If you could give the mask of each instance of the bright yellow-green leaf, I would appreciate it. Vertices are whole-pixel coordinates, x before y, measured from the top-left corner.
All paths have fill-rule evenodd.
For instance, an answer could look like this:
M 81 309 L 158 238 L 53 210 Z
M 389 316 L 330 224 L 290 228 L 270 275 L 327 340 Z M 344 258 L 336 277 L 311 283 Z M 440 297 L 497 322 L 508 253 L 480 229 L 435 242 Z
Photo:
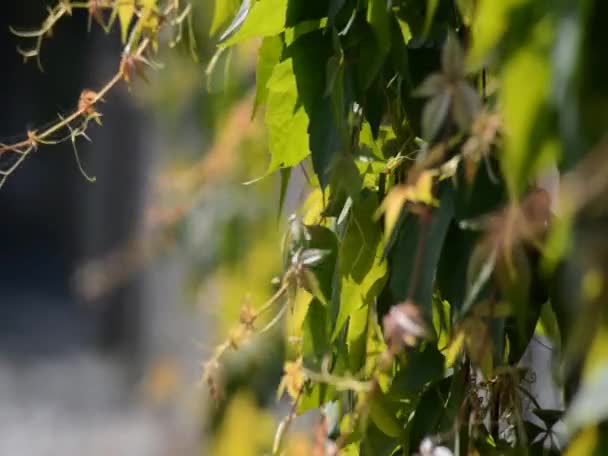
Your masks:
M 288 0 L 260 0 L 252 3 L 250 11 L 241 28 L 230 38 L 223 45 L 229 46 L 249 38 L 258 37 L 274 36 L 282 32 L 285 28 L 287 8 Z
M 376 391 L 371 401 L 370 410 L 370 414 L 371 418 L 378 428 L 385 434 L 391 437 L 398 437 L 403 433 L 404 429 L 400 422 L 397 419 L 392 409 L 394 408 L 385 394 L 381 391 Z
M 302 326 L 307 314 L 313 296 L 305 290 L 300 288 L 298 290 L 295 298 L 291 304 L 287 316 L 285 328 L 288 343 L 286 348 L 287 352 L 287 357 L 292 359 L 301 355 L 301 348 Z
M 439 0 L 428 0 L 427 3 L 424 31 L 425 34 L 428 34 L 431 28 L 432 23 L 438 6 L 439 6 Z
M 460 331 L 445 350 L 442 351 L 445 357 L 445 367 L 448 368 L 452 367 L 460 355 L 461 355 L 465 340 L 465 333 L 462 331 Z
M 398 21 L 403 38 L 405 43 L 408 43 L 412 37 L 412 33 L 409 25 L 406 21 L 399 19 L 398 20 Z
M 324 207 L 324 202 L 323 193 L 319 187 L 311 192 L 303 206 L 303 220 L 304 224 L 309 225 L 314 225 L 319 224 L 321 220 Z
M 119 2 L 119 6 L 117 6 L 118 15 L 121 29 L 121 36 L 123 43 L 127 40 L 129 26 L 134 15 L 135 11 L 135 0 L 124 0 Z
M 464 23 L 465 25 L 470 26 L 472 22 L 473 18 L 473 13 L 475 9 L 475 0 L 457 0 L 456 2 Z
M 275 66 L 267 86 L 268 90 L 265 122 L 268 130 L 271 159 L 267 172 L 269 174 L 283 167 L 290 167 L 296 165 L 310 154 L 308 132 L 309 118 L 304 108 L 299 101 L 299 97 L 292 60 L 289 59 Z
M 407 202 L 425 204 L 431 206 L 437 206 L 438 202 L 434 197 L 432 191 L 433 181 L 436 174 L 432 171 L 422 171 L 415 184 L 396 187 L 389 193 L 383 202 L 379 210 L 379 214 L 385 213 L 385 239 L 390 238 L 392 232 L 397 222 L 403 206 Z
M 529 43 L 520 49 L 505 63 L 502 75 L 502 101 L 507 137 L 505 152 L 501 157 L 503 170 L 511 195 L 516 197 L 521 195 L 531 177 L 535 176 L 540 166 L 559 156 L 559 145 L 548 134 L 546 123 L 540 123 L 539 119 L 547 118 L 547 101 L 551 84 L 551 65 L 552 25 L 544 20 L 536 25 Z
M 258 53 L 256 69 L 256 95 L 254 107 L 254 114 L 258 107 L 266 102 L 268 94 L 267 84 L 274 68 L 279 62 L 283 48 L 283 44 L 280 36 L 272 36 L 264 39 Z
M 213 13 L 213 17 L 210 29 L 210 36 L 214 35 L 225 25 L 229 22 L 229 21 L 235 14 L 238 9 L 240 1 L 238 0 L 215 0 L 214 5 Z
M 501 38 L 508 28 L 511 10 L 516 7 L 531 1 L 529 0 L 480 0 L 477 5 L 477 11 L 473 23 L 473 45 L 469 53 L 469 57 L 472 64 L 478 65 L 498 43 Z

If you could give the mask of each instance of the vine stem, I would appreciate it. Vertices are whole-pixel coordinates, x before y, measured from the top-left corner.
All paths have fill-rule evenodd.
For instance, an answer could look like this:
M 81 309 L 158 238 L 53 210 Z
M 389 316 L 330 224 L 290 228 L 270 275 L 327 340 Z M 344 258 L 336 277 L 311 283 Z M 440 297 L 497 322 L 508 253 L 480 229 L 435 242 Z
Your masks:
M 292 404 L 289 414 L 282 420 L 277 429 L 275 440 L 273 444 L 272 456 L 278 456 L 282 450 L 285 440 L 285 438 L 288 434 L 290 428 L 297 415 L 297 409 L 301 399 L 304 389 L 303 385 L 299 390 L 297 395 Z
M 69 115 L 40 133 L 33 131 L 28 131 L 26 139 L 13 144 L 0 144 L 0 157 L 6 153 L 11 152 L 22 154 L 28 148 L 36 148 L 37 144 L 50 140 L 52 135 L 67 127 L 81 116 L 87 113 L 90 108 L 100 102 L 103 98 L 106 95 L 126 77 L 124 65 L 127 59 L 135 59 L 142 58 L 144 54 L 152 42 L 150 38 L 144 38 L 139 45 L 133 54 L 124 53 L 117 71 L 114 75 L 95 95 L 86 106 L 81 106 Z M 63 15 L 69 12 L 63 1 L 58 7 L 61 14 L 51 15 L 51 26 L 55 24 Z M 165 17 L 178 7 L 179 1 L 171 1 L 162 13 Z M 41 31 L 45 30 L 49 28 L 49 19 L 46 20 Z M 132 32 L 132 36 L 137 28 L 136 26 Z M 40 36 L 44 36 L 43 32 Z

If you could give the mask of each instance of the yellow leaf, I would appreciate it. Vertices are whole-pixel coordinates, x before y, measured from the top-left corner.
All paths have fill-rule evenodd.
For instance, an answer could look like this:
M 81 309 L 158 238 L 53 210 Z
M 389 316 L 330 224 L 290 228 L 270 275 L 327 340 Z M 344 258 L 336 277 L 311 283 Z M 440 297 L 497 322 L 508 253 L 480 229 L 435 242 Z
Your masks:
M 565 455 L 570 456 L 587 455 L 594 454 L 598 443 L 598 429 L 594 426 L 583 431 L 573 440 L 566 450 Z
M 448 347 L 443 351 L 445 358 L 445 367 L 448 368 L 452 367 L 455 363 L 462 351 L 465 339 L 465 335 L 463 331 L 460 331 L 452 341 Z
M 123 43 L 126 42 L 128 33 L 129 26 L 134 15 L 135 11 L 135 0 L 121 0 L 117 8 L 121 29 L 121 36 Z
M 402 209 L 403 205 L 407 202 L 418 204 L 424 204 L 430 206 L 437 206 L 438 202 L 434 197 L 432 192 L 433 182 L 437 173 L 434 171 L 427 170 L 420 173 L 414 185 L 404 185 L 396 187 L 388 194 L 379 209 L 377 215 L 378 216 L 384 213 L 385 217 L 385 235 L 386 239 L 390 238 L 392 232 L 396 224 Z
M 322 218 L 322 214 L 324 209 L 324 200 L 323 193 L 319 188 L 313 190 L 307 199 L 303 206 L 303 220 L 304 224 L 309 225 L 314 225 L 320 223 Z

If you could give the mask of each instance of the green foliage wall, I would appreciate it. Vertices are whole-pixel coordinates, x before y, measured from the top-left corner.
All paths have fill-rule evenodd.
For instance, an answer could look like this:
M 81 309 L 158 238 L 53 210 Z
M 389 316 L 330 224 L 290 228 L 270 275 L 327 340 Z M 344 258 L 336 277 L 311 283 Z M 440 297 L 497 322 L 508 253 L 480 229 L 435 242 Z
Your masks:
M 207 367 L 210 384 L 220 356 L 256 332 L 258 315 L 269 312 L 286 323 L 287 358 L 280 390 L 290 394 L 295 413 L 285 419 L 276 436 L 274 452 L 288 451 L 286 430 L 296 414 L 318 407 L 325 423 L 309 451 L 337 451 L 341 454 L 550 454 L 567 450 L 572 454 L 598 453 L 606 437 L 602 431 L 608 408 L 597 398 L 608 377 L 604 295 L 607 244 L 603 238 L 606 165 L 604 140 L 608 110 L 601 52 L 606 37 L 600 19 L 606 7 L 601 1 L 465 0 L 258 0 L 239 4 L 216 1 L 212 32 L 219 36 L 218 53 L 254 37 L 261 38 L 256 73 L 256 116 L 264 116 L 270 157 L 266 175 L 279 171 L 285 192 L 294 166 L 311 171 L 309 201 L 290 223 L 284 245 L 284 271 L 277 294 L 259 312 L 248 306 L 242 310 L 241 325 Z M 546 410 L 529 391 L 535 367 L 520 364 L 526 347 L 541 335 L 552 344 L 555 382 L 564 391 L 563 410 Z

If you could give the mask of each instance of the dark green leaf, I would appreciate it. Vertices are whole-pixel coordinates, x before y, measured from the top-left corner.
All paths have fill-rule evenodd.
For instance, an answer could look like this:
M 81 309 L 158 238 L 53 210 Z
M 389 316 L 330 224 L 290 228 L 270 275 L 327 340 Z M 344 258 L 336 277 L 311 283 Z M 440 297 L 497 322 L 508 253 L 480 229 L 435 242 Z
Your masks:
M 358 200 L 354 202 L 349 215 L 348 224 L 341 243 L 338 262 L 339 278 L 339 295 L 334 295 L 333 308 L 332 314 L 336 315 L 333 335 L 334 339 L 353 312 L 369 304 L 374 295 L 374 291 L 384 283 L 386 271 L 386 266 L 381 260 L 381 254 L 383 247 L 381 243 L 382 237 L 379 223 L 372 218 L 378 207 L 377 195 L 365 192 Z
M 388 396 L 385 395 L 381 390 L 377 390 L 373 394 L 370 407 L 370 416 L 374 424 L 386 435 L 392 437 L 399 437 L 403 434 L 405 426 L 397 419 L 397 415 L 398 407 L 396 403 L 392 403 Z
M 330 97 L 324 97 L 319 99 L 315 109 L 312 114 L 309 127 L 310 135 L 310 145 L 312 156 L 313 167 L 318 178 L 322 189 L 325 189 L 330 182 L 334 164 L 342 150 L 342 144 L 340 132 L 333 106 L 332 101 Z
M 388 8 L 388 4 L 386 0 L 368 0 L 367 20 L 371 25 L 373 29 L 379 45 L 379 49 L 382 54 L 388 53 L 391 43 L 390 24 L 391 26 L 391 14 Z
M 433 385 L 425 391 L 417 405 L 414 417 L 408 426 L 410 428 L 409 435 L 410 447 L 416 449 L 420 446 L 420 442 L 426 437 L 435 434 L 440 424 L 441 419 L 445 412 L 445 407 L 447 402 L 452 384 L 452 377 L 448 377 Z
M 441 380 L 444 375 L 444 370 L 445 358 L 437 349 L 434 345 L 428 344 L 423 351 L 411 351 L 407 353 L 405 363 L 396 374 L 391 385 L 390 394 L 396 397 L 404 397 L 409 398 L 423 391 L 424 387 L 429 384 Z
M 436 271 L 441 252 L 453 215 L 453 190 L 450 183 L 444 183 L 439 190 L 440 207 L 428 210 L 432 212 L 429 217 L 422 218 L 412 214 L 408 214 L 403 225 L 399 229 L 397 240 L 388 257 L 390 274 L 389 283 L 393 304 L 410 299 L 422 307 L 427 318 L 432 318 L 432 294 Z
M 307 230 L 310 236 L 309 248 L 307 250 L 313 252 L 313 259 L 319 258 L 319 252 L 323 252 L 323 260 L 319 263 L 308 266 L 305 270 L 311 273 L 312 277 L 307 278 L 306 284 L 312 287 L 308 290 L 319 299 L 322 303 L 326 304 L 330 302 L 332 294 L 332 282 L 336 263 L 337 247 L 337 240 L 335 234 L 327 228 L 320 226 L 308 226 Z
M 305 364 L 310 367 L 315 369 L 319 369 L 325 355 L 331 354 L 330 333 L 329 321 L 327 309 L 318 299 L 313 299 L 309 307 L 308 312 L 304 321 L 303 332 L 303 340 L 304 344 L 303 351 Z

